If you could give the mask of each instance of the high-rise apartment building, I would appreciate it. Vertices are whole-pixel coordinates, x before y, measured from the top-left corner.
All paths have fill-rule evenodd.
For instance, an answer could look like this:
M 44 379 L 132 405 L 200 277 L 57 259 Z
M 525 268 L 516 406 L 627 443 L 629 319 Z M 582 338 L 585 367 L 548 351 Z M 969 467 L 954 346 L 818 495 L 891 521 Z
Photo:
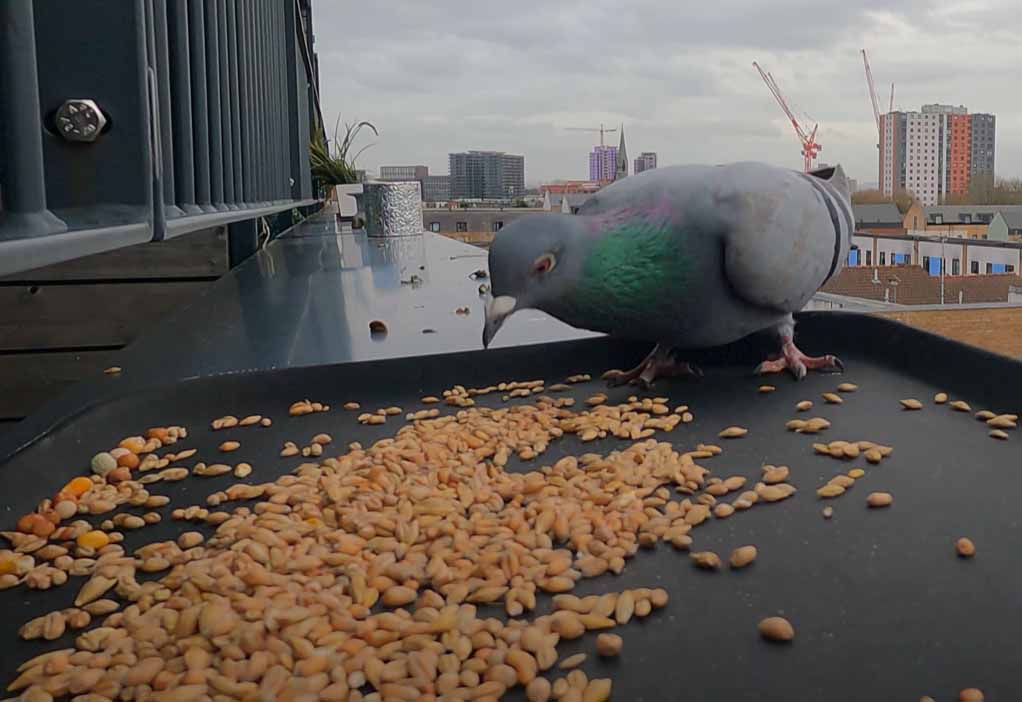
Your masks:
M 444 202 L 451 199 L 450 175 L 428 175 L 421 180 L 422 194 L 422 198 L 424 202 Z
M 617 147 L 600 145 L 594 146 L 589 155 L 589 181 L 614 181 L 617 169 L 617 157 L 618 151 Z
M 995 116 L 987 114 L 969 114 L 964 106 L 925 104 L 919 112 L 890 112 L 881 117 L 879 178 L 881 191 L 887 196 L 901 190 L 909 190 L 925 205 L 939 204 L 947 195 L 967 193 L 972 182 L 979 178 L 994 178 Z
M 642 152 L 634 161 L 633 173 L 637 175 L 643 171 L 655 169 L 657 168 L 657 154 L 654 152 Z
M 423 165 L 411 165 L 409 166 L 380 166 L 380 172 L 379 179 L 387 181 L 422 180 L 429 175 L 428 167 Z
M 450 194 L 452 198 L 485 199 L 509 199 L 522 195 L 525 189 L 524 178 L 524 156 L 495 151 L 470 151 L 449 154 Z

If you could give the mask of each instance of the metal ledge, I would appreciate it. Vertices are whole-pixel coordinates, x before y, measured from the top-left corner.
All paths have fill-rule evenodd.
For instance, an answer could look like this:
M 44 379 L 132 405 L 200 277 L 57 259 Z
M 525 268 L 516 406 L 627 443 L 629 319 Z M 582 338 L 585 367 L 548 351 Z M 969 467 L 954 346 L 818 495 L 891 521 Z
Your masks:
M 246 208 L 168 219 L 165 226 L 165 234 L 164 239 L 170 239 L 199 230 L 269 215 L 295 208 L 299 208 L 314 205 L 320 203 L 315 198 L 304 200 L 288 200 L 261 204 Z
M 109 227 L 77 230 L 28 238 L 0 241 L 0 277 L 78 258 L 150 241 L 152 237 L 151 227 L 146 223 L 136 223 Z

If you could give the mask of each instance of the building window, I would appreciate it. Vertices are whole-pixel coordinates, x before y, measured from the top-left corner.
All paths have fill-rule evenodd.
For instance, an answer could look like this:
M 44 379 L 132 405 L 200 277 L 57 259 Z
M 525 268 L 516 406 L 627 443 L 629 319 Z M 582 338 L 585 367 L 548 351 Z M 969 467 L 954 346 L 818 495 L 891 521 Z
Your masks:
M 1005 266 L 1005 271 L 1009 273 L 1013 273 L 1015 270 L 1015 266 L 1011 264 L 1009 264 Z
M 956 276 L 960 274 L 960 258 L 952 258 L 952 270 L 951 274 Z
M 922 256 L 922 266 L 924 270 L 929 271 L 930 267 L 930 263 L 931 257 L 927 256 Z
M 467 222 L 463 221 L 457 221 L 456 224 L 456 232 L 467 233 L 468 229 L 467 228 Z
M 496 232 L 502 229 L 504 225 L 503 221 L 496 221 L 492 223 L 492 231 Z
M 985 270 L 987 274 L 991 274 L 993 271 L 993 264 L 988 262 L 987 264 L 986 262 L 986 266 Z
M 440 224 L 437 222 L 431 222 L 429 225 L 429 229 L 431 232 L 435 232 L 435 233 L 440 231 Z
M 871 266 L 872 264 L 872 251 L 868 249 L 865 253 L 865 265 L 867 266 Z
M 886 265 L 886 252 L 880 250 L 879 255 L 879 265 L 884 266 L 882 265 Z
M 973 274 L 979 274 L 979 262 L 977 261 L 972 261 L 970 265 L 970 272 Z

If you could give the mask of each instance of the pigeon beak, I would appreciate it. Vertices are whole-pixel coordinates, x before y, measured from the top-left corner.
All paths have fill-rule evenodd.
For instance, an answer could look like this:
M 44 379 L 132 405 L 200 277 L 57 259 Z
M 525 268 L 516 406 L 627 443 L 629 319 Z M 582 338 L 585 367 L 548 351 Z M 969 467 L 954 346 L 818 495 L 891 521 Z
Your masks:
M 507 317 L 514 311 L 517 304 L 517 298 L 510 296 L 498 296 L 488 301 L 485 313 L 485 321 L 482 340 L 484 348 L 488 348 L 493 338 L 504 322 Z

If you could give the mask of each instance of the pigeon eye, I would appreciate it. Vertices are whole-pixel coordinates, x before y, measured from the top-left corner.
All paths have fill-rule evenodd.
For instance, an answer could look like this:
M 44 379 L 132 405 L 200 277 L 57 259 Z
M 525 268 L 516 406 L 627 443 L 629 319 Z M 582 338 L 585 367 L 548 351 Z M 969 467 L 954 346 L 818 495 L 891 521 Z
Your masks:
M 556 259 L 553 254 L 547 253 L 538 257 L 533 264 L 533 272 L 539 275 L 547 273 L 556 266 Z

